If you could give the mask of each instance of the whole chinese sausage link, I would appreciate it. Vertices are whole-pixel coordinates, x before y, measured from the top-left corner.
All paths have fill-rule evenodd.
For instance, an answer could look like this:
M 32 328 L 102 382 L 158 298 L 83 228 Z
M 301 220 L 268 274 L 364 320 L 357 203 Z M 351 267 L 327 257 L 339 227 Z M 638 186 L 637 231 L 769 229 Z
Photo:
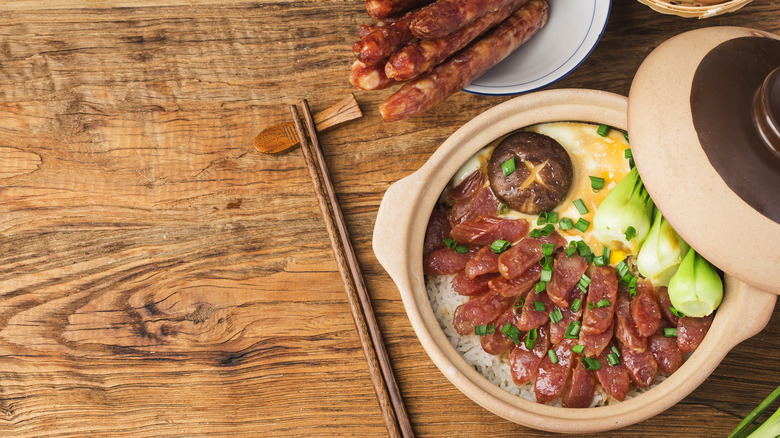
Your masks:
M 460 52 L 437 66 L 429 73 L 407 83 L 380 105 L 380 112 L 385 122 L 399 120 L 422 113 L 461 89 L 502 60 L 530 38 L 546 23 L 548 9 L 547 2 L 543 0 L 532 0 L 478 40 L 472 43 Z
M 379 65 L 368 65 L 359 60 L 354 61 L 350 70 L 349 80 L 350 84 L 357 88 L 364 90 L 380 90 L 391 86 L 395 84 L 395 80 L 386 76 L 383 66 Z
M 407 81 L 430 70 L 450 56 L 467 45 L 484 32 L 502 21 L 529 0 L 512 0 L 503 6 L 477 19 L 463 28 L 438 38 L 420 40 L 407 46 L 390 56 L 385 68 L 386 76 L 399 81 Z
M 383 20 L 431 3 L 431 0 L 366 0 L 365 4 L 368 15 L 377 20 Z
M 389 56 L 405 45 L 414 40 L 414 36 L 409 29 L 409 24 L 412 17 L 412 13 L 408 13 L 397 21 L 386 26 L 377 27 L 371 32 L 364 36 L 353 45 L 353 54 L 361 61 L 367 65 L 377 65 L 381 63 L 383 68 L 385 62 Z
M 428 39 L 439 38 L 452 33 L 481 17 L 513 2 L 513 0 L 439 0 L 434 3 L 421 9 L 412 21 L 410 26 L 414 35 L 422 39 Z

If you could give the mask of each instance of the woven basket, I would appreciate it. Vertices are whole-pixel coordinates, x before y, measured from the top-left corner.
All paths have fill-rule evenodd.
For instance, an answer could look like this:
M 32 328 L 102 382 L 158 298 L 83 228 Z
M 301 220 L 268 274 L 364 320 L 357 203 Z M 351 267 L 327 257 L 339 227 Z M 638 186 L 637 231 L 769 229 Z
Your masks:
M 676 15 L 688 18 L 707 18 L 734 11 L 744 6 L 752 0 L 729 0 L 714 4 L 707 4 L 695 1 L 687 0 L 637 0 L 648 6 L 654 10 L 665 14 Z

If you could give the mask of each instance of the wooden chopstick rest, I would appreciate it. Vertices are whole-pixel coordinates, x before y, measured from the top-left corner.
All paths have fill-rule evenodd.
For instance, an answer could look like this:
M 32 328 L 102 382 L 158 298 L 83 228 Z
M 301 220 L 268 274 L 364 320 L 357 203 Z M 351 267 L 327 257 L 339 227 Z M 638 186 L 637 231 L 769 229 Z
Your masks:
M 288 122 L 269 127 L 260 132 L 256 137 L 254 141 L 254 146 L 259 152 L 272 154 L 283 152 L 299 144 L 299 138 L 292 122 Z M 361 117 L 362 113 L 353 95 L 354 94 L 350 94 L 343 99 L 332 106 L 314 115 L 313 119 L 318 131 L 323 131 L 329 128 L 348 121 Z

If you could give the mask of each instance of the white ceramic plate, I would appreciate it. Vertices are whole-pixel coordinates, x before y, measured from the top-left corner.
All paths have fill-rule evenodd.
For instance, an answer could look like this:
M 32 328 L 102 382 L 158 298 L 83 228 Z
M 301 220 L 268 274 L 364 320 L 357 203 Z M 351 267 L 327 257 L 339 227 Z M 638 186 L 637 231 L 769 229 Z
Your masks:
M 547 24 L 526 43 L 500 63 L 463 89 L 467 92 L 484 95 L 512 95 L 524 93 L 543 88 L 565 77 L 576 68 L 586 59 L 598 42 L 606 26 L 611 6 L 611 0 L 549 0 L 549 15 Z

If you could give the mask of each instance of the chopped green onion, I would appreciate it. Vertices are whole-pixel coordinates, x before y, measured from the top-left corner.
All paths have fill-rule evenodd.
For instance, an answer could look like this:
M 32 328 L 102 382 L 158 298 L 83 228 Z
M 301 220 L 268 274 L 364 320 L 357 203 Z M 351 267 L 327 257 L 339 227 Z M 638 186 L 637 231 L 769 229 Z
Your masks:
M 556 309 L 551 312 L 550 315 L 550 321 L 554 324 L 558 323 L 559 321 L 563 319 L 562 313 L 560 308 L 556 307 Z
M 629 266 L 624 262 L 626 261 L 620 261 L 615 267 L 617 273 L 620 278 L 624 277 L 630 270 Z
M 538 333 L 536 328 L 533 328 L 532 330 L 528 332 L 525 341 L 525 345 L 528 350 L 533 350 L 534 347 L 537 339 Z
M 663 336 L 666 337 L 676 337 L 678 336 L 676 328 L 664 328 L 663 331 Z
M 490 324 L 486 325 L 479 325 L 474 327 L 475 335 L 483 336 L 494 333 L 495 328 L 493 324 Z
M 535 286 L 535 293 L 538 294 L 545 290 L 546 288 L 546 282 L 538 282 Z
M 469 252 L 468 251 L 468 249 L 466 245 L 459 245 L 454 248 L 456 252 L 457 253 L 461 254 Z
M 606 137 L 608 135 L 610 128 L 608 125 L 605 125 L 603 124 L 599 126 L 597 130 L 597 134 L 602 137 Z
M 593 310 L 595 308 L 595 304 L 592 302 L 590 302 L 587 304 L 587 308 L 591 310 Z
M 548 267 L 546 267 L 542 269 L 540 277 L 540 281 L 545 283 L 551 281 L 552 277 L 552 271 L 553 270 Z
M 499 215 L 504 215 L 508 213 L 509 212 L 509 208 L 506 204 L 500 203 L 498 211 Z
M 559 225 L 562 231 L 563 230 L 567 230 L 572 229 L 574 225 L 572 219 L 565 217 L 559 221 Z
M 670 309 L 671 313 L 679 318 L 682 318 L 686 316 L 681 312 L 672 306 L 668 309 Z
M 605 259 L 603 255 L 601 256 L 594 257 L 593 261 L 596 266 L 604 266 L 609 264 L 607 260 Z
M 577 286 L 585 293 L 587 292 L 587 289 L 591 281 L 591 279 L 584 273 L 583 273 L 578 282 Z
M 534 301 L 533 303 L 535 312 L 536 311 L 544 311 L 546 310 L 546 306 L 544 302 L 538 301 Z
M 510 323 L 508 322 L 503 326 L 501 330 L 503 334 L 510 338 L 515 344 L 520 344 L 520 339 L 521 331 Z
M 634 298 L 637 293 L 635 286 L 634 288 L 629 288 L 629 294 L 630 298 Z
M 572 350 L 575 354 L 576 353 L 580 354 L 584 352 L 584 345 L 578 345 L 580 344 L 572 346 Z
M 565 331 L 564 338 L 573 339 L 578 339 L 578 335 L 580 331 L 581 325 L 581 321 L 572 321 L 567 327 Z
M 550 211 L 552 212 L 549 212 L 547 222 L 553 224 L 555 224 L 558 220 L 558 213 L 554 211 Z
M 457 242 L 454 239 L 448 238 L 444 240 L 444 243 L 446 247 L 453 249 L 457 246 Z
M 635 237 L 637 233 L 636 229 L 632 226 L 629 226 L 624 233 L 626 237 L 626 240 L 629 241 Z
M 622 132 L 625 139 L 627 143 L 629 143 L 629 139 L 627 131 L 623 130 Z
M 610 301 L 607 299 L 602 299 L 596 303 L 596 305 L 598 308 L 602 308 L 607 307 L 611 305 Z
M 583 199 L 577 199 L 573 201 L 573 203 L 577 210 L 581 215 L 587 214 L 589 211 L 582 200 Z
M 539 229 L 533 229 L 529 234 L 529 236 L 533 238 L 537 238 L 541 236 L 542 234 L 541 230 Z
M 582 257 L 587 257 L 592 254 L 592 252 L 590 248 L 585 241 L 581 240 L 577 242 L 577 246 L 579 255 Z
M 543 255 L 547 256 L 552 255 L 553 252 L 557 244 L 553 243 L 546 243 L 541 245 L 543 253 Z
M 620 364 L 619 355 L 618 357 L 615 353 L 611 353 L 607 355 L 607 359 L 610 365 L 612 366 L 616 366 Z
M 621 355 L 618 348 L 616 348 L 618 347 L 613 345 L 611 349 L 612 352 L 618 357 L 622 356 Z
M 501 164 L 501 167 L 505 176 L 512 174 L 516 169 L 514 156 Z
M 566 255 L 567 257 L 571 257 L 576 252 L 577 252 L 578 247 L 576 241 L 571 241 L 568 246 L 566 251 Z
M 500 254 L 505 251 L 510 247 L 510 242 L 505 240 L 499 239 L 497 239 L 490 245 L 490 249 L 496 254 Z
M 596 193 L 604 187 L 605 180 L 602 177 L 589 176 L 589 178 L 591 182 L 591 187 Z
M 548 352 L 548 356 L 553 364 L 559 363 L 558 362 L 558 358 L 554 350 L 553 349 L 549 349 Z
M 552 224 L 547 224 L 546 226 L 541 229 L 541 231 L 542 235 L 546 236 L 550 236 L 553 231 L 555 230 L 555 226 Z
M 582 232 L 585 232 L 590 224 L 590 222 L 580 217 L 574 225 L 574 228 Z
M 624 150 L 624 158 L 628 159 L 629 161 L 629 165 L 630 169 L 635 167 L 635 162 L 632 153 L 631 149 L 630 148 Z M 628 139 L 626 135 L 626 139 L 628 142 Z
M 580 310 L 582 302 L 580 299 L 574 299 L 572 303 L 570 307 L 570 308 L 572 311 L 577 312 Z
M 587 370 L 598 370 L 601 368 L 601 364 L 597 359 L 589 358 L 582 358 L 581 361 L 584 366 Z
M 539 225 L 546 224 L 548 221 L 549 213 L 547 212 L 540 212 L 537 221 L 537 225 Z

